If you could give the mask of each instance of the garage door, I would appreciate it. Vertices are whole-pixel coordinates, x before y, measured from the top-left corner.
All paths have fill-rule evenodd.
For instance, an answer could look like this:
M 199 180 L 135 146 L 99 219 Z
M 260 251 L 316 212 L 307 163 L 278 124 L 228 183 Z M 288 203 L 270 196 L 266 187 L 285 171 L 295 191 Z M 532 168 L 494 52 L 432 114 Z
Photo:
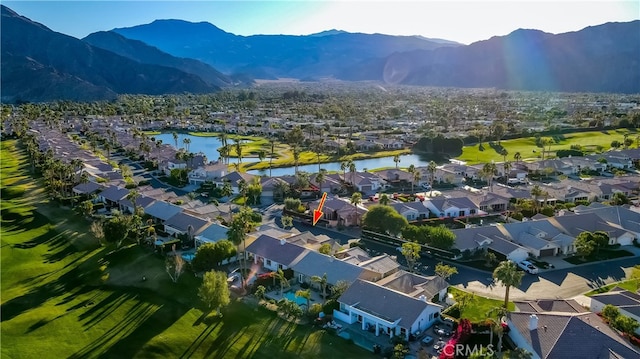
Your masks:
M 551 248 L 553 249 L 545 249 L 540 251 L 540 255 L 541 257 L 552 256 L 555 254 L 555 249 Z
M 371 192 L 372 190 L 372 186 L 370 185 L 364 185 L 361 188 L 363 193 L 364 192 Z

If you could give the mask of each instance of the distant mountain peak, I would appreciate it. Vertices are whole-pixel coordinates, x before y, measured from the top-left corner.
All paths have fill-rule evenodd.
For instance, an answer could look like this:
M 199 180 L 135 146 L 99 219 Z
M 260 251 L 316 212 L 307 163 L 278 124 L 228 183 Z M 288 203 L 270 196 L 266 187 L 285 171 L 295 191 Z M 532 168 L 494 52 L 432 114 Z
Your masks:
M 332 29 L 323 31 L 320 32 L 307 35 L 313 37 L 317 37 L 330 36 L 335 35 L 348 33 L 347 31 L 335 29 Z

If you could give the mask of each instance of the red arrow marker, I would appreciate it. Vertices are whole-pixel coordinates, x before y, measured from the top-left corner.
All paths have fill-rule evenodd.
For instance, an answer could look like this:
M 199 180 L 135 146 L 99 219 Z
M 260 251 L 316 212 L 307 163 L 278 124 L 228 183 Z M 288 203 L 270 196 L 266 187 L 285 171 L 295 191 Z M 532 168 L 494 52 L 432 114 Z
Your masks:
M 313 225 L 315 226 L 316 224 L 322 216 L 323 214 L 322 209 L 324 205 L 324 203 L 326 199 L 327 194 L 328 193 L 324 192 L 318 207 L 317 209 L 314 209 L 313 220 Z

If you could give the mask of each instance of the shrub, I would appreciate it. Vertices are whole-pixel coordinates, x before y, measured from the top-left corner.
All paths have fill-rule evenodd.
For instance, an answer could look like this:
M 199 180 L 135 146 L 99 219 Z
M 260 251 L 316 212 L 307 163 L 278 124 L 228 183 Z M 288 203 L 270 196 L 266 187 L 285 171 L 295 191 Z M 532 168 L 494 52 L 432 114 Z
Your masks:
M 322 310 L 324 313 L 328 315 L 333 314 L 334 309 L 335 310 L 339 310 L 340 306 L 338 302 L 334 299 L 330 299 L 323 305 Z

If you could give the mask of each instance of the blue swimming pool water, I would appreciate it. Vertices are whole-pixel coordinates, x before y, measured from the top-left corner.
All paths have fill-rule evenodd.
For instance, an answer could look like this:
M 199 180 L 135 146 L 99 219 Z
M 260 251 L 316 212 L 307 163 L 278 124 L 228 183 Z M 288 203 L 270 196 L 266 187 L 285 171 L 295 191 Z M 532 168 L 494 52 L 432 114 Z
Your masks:
M 182 258 L 187 261 L 190 262 L 192 261 L 195 256 L 194 254 L 182 254 Z
M 293 301 L 299 305 L 300 306 L 305 305 L 306 307 L 307 303 L 307 302 L 305 298 L 295 296 L 295 293 L 291 292 L 289 292 L 284 294 L 284 298 Z

